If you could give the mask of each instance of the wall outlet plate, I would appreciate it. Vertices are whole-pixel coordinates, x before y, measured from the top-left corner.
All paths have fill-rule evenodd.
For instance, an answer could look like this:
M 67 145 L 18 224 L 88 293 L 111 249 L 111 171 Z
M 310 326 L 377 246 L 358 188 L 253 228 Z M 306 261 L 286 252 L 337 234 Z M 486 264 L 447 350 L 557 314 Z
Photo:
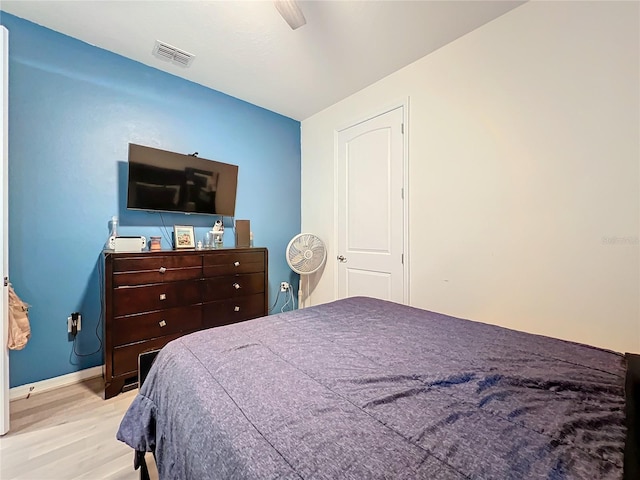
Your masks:
M 73 321 L 71 316 L 70 315 L 67 319 L 68 333 L 73 333 Z M 78 315 L 78 318 L 76 326 L 76 333 L 80 331 L 81 329 L 81 322 L 82 318 L 81 315 Z

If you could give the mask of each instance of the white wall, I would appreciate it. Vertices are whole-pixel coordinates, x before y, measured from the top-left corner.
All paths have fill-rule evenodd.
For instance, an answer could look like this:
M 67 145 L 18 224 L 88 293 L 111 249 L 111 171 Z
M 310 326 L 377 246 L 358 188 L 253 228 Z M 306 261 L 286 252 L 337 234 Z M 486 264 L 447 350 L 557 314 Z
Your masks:
M 639 2 L 529 2 L 314 116 L 302 122 L 302 230 L 318 233 L 329 243 L 329 261 L 310 298 L 312 304 L 334 300 L 334 130 L 408 96 L 410 100 L 409 131 L 410 304 L 430 310 L 623 351 L 640 351 L 640 189 Z

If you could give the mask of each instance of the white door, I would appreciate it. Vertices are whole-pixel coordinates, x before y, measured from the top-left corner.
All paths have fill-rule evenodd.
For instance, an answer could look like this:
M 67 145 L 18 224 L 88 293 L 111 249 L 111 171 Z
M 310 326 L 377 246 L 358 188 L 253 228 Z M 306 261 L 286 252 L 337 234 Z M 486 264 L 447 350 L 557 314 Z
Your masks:
M 0 435 L 7 433 L 9 429 L 9 359 L 7 346 L 8 334 L 8 289 L 7 285 L 8 275 L 8 32 L 5 27 L 0 26 L 0 67 L 1 71 L 0 90 L 0 109 L 2 113 L 0 120 L 0 160 L 1 164 L 0 173 L 0 183 L 1 187 L 0 198 L 0 255 L 1 275 L 0 322 L 2 326 L 0 337 Z
M 337 259 L 337 275 L 338 299 L 361 295 L 405 303 L 405 275 L 403 258 L 405 225 L 404 198 L 405 177 L 404 172 L 404 107 L 399 107 L 338 132 L 337 137 L 337 234 L 338 238 Z

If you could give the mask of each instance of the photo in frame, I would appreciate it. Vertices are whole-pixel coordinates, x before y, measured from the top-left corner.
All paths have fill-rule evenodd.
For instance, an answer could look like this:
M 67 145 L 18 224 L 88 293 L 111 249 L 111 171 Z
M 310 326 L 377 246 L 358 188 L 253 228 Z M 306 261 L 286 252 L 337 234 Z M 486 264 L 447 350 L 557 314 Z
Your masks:
M 175 249 L 190 249 L 195 248 L 195 243 L 194 226 L 174 225 L 174 241 Z

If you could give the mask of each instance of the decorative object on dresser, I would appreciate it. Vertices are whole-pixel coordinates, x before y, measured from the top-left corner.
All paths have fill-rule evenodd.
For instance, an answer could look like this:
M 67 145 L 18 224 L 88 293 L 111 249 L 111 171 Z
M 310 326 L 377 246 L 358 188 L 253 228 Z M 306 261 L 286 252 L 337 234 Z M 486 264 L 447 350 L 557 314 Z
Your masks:
M 235 246 L 239 248 L 246 247 L 250 247 L 250 220 L 235 220 Z
M 162 237 L 160 236 L 151 236 L 150 239 L 149 245 L 149 249 L 152 251 L 157 251 L 162 250 Z
M 135 253 L 123 253 L 105 252 L 105 317 L 104 328 L 105 350 L 105 400 L 137 384 L 139 354 L 161 348 L 168 342 L 188 333 L 207 328 L 225 325 L 268 315 L 268 252 L 266 248 L 244 248 L 240 250 L 230 248 L 214 250 L 150 251 Z
M 209 239 L 208 243 L 209 247 L 214 248 L 222 248 L 223 246 L 224 225 L 222 220 L 217 220 L 214 225 L 212 229 L 209 233 Z
M 195 240 L 194 227 L 190 226 L 174 225 L 174 249 L 184 249 L 195 248 Z
M 143 236 L 118 236 L 114 237 L 110 237 L 109 242 L 109 247 L 113 246 L 112 250 L 115 252 L 139 252 L 145 249 L 146 245 L 146 238 Z

